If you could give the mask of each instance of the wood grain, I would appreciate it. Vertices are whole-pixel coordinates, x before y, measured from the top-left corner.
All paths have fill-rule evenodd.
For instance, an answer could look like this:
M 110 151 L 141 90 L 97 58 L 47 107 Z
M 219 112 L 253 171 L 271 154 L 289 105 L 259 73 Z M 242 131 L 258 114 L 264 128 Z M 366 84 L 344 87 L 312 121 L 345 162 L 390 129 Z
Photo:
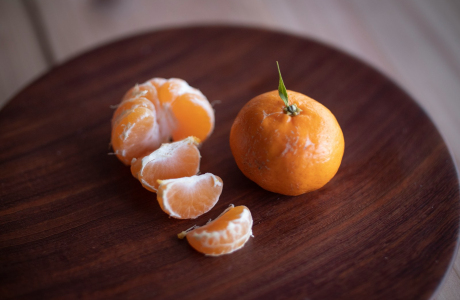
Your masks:
M 2 298 L 144 298 L 182 298 L 267 299 L 427 299 L 431 297 L 448 269 L 457 243 L 459 218 L 459 185 L 453 162 L 441 137 L 427 116 L 405 93 L 386 77 L 351 57 L 313 41 L 269 31 L 222 27 L 199 27 L 160 31 L 124 40 L 88 53 L 56 68 L 19 94 L 0 113 L 0 179 L 1 185 L 0 224 L 0 291 Z M 203 146 L 201 171 L 215 173 L 224 180 L 224 191 L 219 202 L 212 211 L 197 220 L 183 221 L 168 219 L 156 203 L 155 195 L 143 189 L 115 157 L 107 155 L 110 130 L 111 104 L 116 104 L 129 86 L 155 76 L 183 78 L 200 89 L 212 100 L 222 100 L 216 107 L 216 131 Z M 241 174 L 233 160 L 228 144 L 229 129 L 239 109 L 251 98 L 278 86 L 274 60 L 279 60 L 287 87 L 318 99 L 335 114 L 344 131 L 346 146 L 343 163 L 335 179 L 319 191 L 296 197 L 288 197 L 264 191 Z M 175 237 L 178 232 L 216 217 L 230 203 L 248 205 L 254 217 L 254 236 L 241 251 L 217 259 L 203 256 Z

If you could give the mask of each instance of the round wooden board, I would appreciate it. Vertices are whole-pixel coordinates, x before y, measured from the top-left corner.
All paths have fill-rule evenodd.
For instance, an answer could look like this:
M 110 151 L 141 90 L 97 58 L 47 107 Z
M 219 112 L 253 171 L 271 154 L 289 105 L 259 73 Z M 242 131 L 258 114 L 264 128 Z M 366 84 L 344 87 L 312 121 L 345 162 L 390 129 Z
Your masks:
M 456 249 L 459 225 L 459 187 L 455 167 L 442 139 L 430 120 L 408 95 L 387 78 L 362 62 L 329 47 L 307 39 L 264 30 L 215 26 L 171 29 L 150 33 L 116 42 L 80 56 L 54 69 L 21 92 L 0 113 L 0 298 L 186 299 L 426 299 L 431 297 L 443 279 Z M 224 189 L 216 208 L 195 220 L 171 220 L 160 208 L 153 193 L 147 191 L 130 175 L 130 170 L 109 153 L 110 121 L 113 111 L 109 106 L 117 104 L 129 87 L 153 77 L 180 77 L 201 90 L 214 103 L 216 122 L 215 132 L 201 147 L 201 172 L 211 172 L 223 178 Z M 243 176 L 235 164 L 228 143 L 230 127 L 237 113 L 248 100 L 264 92 L 278 89 L 277 59 L 288 88 L 308 95 L 322 103 L 334 113 L 343 129 L 346 145 L 343 162 L 336 177 L 322 189 L 305 195 L 290 197 L 267 192 Z M 220 214 L 230 203 L 250 207 L 254 219 L 253 236 L 244 248 L 232 254 L 216 258 L 207 257 L 193 250 L 186 241 L 177 239 L 176 234 L 196 224 L 201 225 Z

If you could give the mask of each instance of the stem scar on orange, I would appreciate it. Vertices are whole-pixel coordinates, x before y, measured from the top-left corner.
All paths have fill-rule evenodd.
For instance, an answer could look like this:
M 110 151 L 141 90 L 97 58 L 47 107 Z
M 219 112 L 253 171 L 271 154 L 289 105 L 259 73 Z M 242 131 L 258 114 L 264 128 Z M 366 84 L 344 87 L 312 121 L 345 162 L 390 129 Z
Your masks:
M 335 117 L 325 106 L 305 95 L 285 89 L 278 64 L 279 80 L 279 86 L 278 91 L 273 91 L 262 94 L 252 99 L 241 109 L 232 126 L 230 136 L 230 145 L 232 153 L 239 168 L 243 174 L 266 190 L 282 194 L 295 196 L 321 188 L 335 176 L 341 163 L 344 151 L 344 139 L 342 131 Z

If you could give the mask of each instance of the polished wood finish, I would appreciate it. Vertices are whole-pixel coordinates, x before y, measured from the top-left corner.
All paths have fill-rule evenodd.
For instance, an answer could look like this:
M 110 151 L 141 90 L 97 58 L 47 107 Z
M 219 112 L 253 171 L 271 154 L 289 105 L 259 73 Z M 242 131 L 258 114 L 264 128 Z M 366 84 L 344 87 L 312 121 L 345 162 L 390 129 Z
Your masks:
M 120 41 L 90 52 L 54 69 L 17 95 L 0 113 L 0 294 L 2 298 L 101 298 L 186 299 L 205 298 L 374 299 L 427 299 L 431 297 L 448 269 L 457 244 L 459 217 L 459 187 L 455 167 L 442 139 L 430 120 L 405 92 L 387 78 L 361 62 L 336 50 L 309 40 L 270 31 L 225 27 L 198 27 L 159 31 Z M 109 106 L 118 103 L 128 87 L 156 76 L 183 78 L 215 102 L 216 128 L 210 139 L 203 144 L 201 172 L 213 172 L 224 180 L 224 192 L 213 211 L 195 220 L 169 219 L 158 206 L 155 195 L 142 188 L 127 168 L 112 155 L 107 155 L 112 111 Z M 296 197 L 288 197 L 264 191 L 241 174 L 232 157 L 228 142 L 230 127 L 239 109 L 254 96 L 277 88 L 276 59 L 280 62 L 286 87 L 316 98 L 334 113 L 342 127 L 346 143 L 344 159 L 336 177 L 321 190 Z M 249 206 L 254 218 L 253 237 L 242 250 L 219 258 L 204 257 L 175 236 L 178 232 L 217 216 L 230 204 Z

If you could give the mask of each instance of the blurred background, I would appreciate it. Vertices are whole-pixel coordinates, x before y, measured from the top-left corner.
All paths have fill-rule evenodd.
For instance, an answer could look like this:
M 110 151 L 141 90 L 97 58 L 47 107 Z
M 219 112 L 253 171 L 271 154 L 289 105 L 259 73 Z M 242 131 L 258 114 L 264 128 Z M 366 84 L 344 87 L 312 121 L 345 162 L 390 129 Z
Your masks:
M 197 24 L 227 24 L 265 28 L 294 34 L 318 40 L 340 49 L 366 62 L 390 77 L 406 91 L 425 109 L 440 131 L 449 147 L 458 167 L 460 163 L 460 0 L 287 0 L 283 1 L 269 0 L 192 0 L 171 1 L 160 0 L 0 0 L 0 110 L 17 93 L 29 83 L 54 67 L 77 55 L 103 44 L 132 35 L 173 26 L 187 26 Z M 447 276 L 435 299 L 460 299 L 460 259 L 457 255 L 454 267 Z

